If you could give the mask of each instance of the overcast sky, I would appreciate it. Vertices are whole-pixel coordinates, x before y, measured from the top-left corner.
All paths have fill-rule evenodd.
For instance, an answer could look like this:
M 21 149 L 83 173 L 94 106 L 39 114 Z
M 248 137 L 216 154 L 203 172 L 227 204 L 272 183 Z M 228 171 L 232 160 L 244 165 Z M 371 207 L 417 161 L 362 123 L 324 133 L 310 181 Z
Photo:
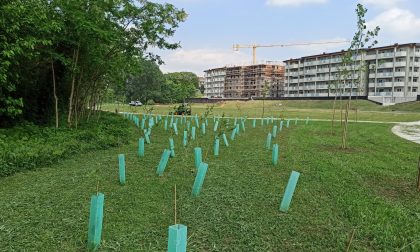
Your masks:
M 187 21 L 181 24 L 171 41 L 180 41 L 182 48 L 172 51 L 152 50 L 162 57 L 166 64 L 161 66 L 162 72 L 191 71 L 203 77 L 203 70 L 227 65 L 248 64 L 252 63 L 252 49 L 240 49 L 239 53 L 232 50 L 232 44 L 283 44 L 303 42 L 313 42 L 343 40 L 350 40 L 355 32 L 356 24 L 355 8 L 359 1 L 349 0 L 178 0 L 166 1 L 156 0 L 156 2 L 167 2 L 185 10 L 188 14 Z M 386 45 L 396 43 L 403 43 L 420 42 L 420 0 L 360 0 L 368 9 L 367 19 L 368 25 L 372 27 L 379 25 L 381 29 L 378 39 L 380 45 Z M 332 45 L 318 45 L 310 46 L 262 48 L 257 48 L 257 58 L 258 62 L 273 61 L 281 61 L 291 58 L 345 49 L 349 44 L 336 44 Z

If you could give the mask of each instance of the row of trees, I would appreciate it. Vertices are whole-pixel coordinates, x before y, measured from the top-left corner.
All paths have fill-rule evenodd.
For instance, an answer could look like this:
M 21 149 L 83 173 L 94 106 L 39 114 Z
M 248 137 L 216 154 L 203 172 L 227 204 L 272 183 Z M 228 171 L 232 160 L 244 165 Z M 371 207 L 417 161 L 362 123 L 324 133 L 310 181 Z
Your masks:
M 172 43 L 167 40 L 173 35 L 180 22 L 184 21 L 188 14 L 170 4 L 160 4 L 143 0 L 118 0 L 104 1 L 82 0 L 2 0 L 0 5 L 0 123 L 4 124 L 20 117 L 36 122 L 45 123 L 54 118 L 57 128 L 60 116 L 65 115 L 68 126 L 73 127 L 81 118 L 88 117 L 92 110 L 87 108 L 95 108 L 106 96 L 109 89 L 124 90 L 128 79 L 135 78 L 137 72 L 158 71 L 156 63 L 161 64 L 160 56 L 147 52 L 150 47 L 165 49 L 177 49 L 180 43 Z

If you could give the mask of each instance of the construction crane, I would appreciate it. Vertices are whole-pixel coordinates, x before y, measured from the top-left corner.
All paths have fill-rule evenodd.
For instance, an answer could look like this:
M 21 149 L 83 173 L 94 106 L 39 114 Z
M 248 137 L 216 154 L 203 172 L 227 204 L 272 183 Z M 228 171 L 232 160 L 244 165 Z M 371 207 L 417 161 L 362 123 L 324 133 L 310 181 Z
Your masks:
M 282 44 L 262 45 L 256 44 L 246 45 L 234 44 L 233 46 L 233 50 L 238 52 L 240 48 L 252 48 L 253 50 L 253 65 L 257 64 L 256 63 L 256 49 L 260 47 L 284 47 L 301 46 L 318 45 L 329 44 L 333 44 L 348 43 L 351 41 L 346 40 L 342 40 L 340 41 L 336 41 L 316 42 L 306 42 L 298 43 Z

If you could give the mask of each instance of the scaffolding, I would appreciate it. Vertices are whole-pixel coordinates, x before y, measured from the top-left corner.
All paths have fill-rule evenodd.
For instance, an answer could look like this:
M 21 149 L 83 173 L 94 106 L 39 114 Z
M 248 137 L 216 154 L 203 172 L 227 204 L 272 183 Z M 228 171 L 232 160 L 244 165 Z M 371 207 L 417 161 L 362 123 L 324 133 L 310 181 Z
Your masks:
M 262 97 L 264 96 L 269 97 L 280 97 L 284 95 L 284 77 L 285 69 L 283 65 L 267 64 L 256 64 L 258 65 L 239 66 L 227 67 L 226 70 L 225 83 L 224 96 L 228 98 L 239 98 Z

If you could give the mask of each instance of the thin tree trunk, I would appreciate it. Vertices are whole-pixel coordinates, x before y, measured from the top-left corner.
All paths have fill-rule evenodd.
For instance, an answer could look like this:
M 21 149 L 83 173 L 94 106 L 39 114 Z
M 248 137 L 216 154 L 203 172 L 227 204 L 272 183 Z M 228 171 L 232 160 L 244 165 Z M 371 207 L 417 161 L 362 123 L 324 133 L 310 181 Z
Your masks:
M 80 44 L 80 42 L 77 49 L 77 50 L 74 51 L 74 58 L 73 75 L 71 87 L 71 90 L 69 98 L 69 108 L 67 122 L 69 127 L 71 127 L 71 123 L 73 106 L 73 98 L 75 86 L 76 76 L 76 70 L 79 56 Z
M 336 91 L 333 104 L 333 114 L 332 119 L 331 132 L 332 136 L 334 133 L 334 127 L 335 119 L 336 105 L 337 95 L 337 91 Z
M 55 76 L 54 63 L 52 59 L 51 61 L 52 74 L 53 82 L 53 92 L 55 103 L 55 127 L 58 128 L 59 126 L 59 122 L 58 105 L 58 98 L 56 92 L 56 80 Z
M 346 105 L 345 116 L 343 128 L 342 139 L 342 149 L 346 149 L 347 147 L 347 141 L 348 123 L 348 117 L 350 105 L 350 101 L 349 99 Z

